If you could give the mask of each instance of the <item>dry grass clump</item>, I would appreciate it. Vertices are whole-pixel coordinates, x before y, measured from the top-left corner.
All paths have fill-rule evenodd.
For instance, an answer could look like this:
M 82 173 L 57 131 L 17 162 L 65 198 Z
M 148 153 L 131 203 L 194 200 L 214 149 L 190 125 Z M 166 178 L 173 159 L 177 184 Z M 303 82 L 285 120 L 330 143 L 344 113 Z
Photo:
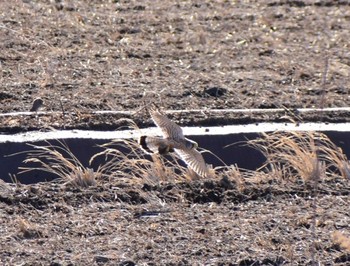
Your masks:
M 68 183 L 78 187 L 96 186 L 98 179 L 104 178 L 110 181 L 115 178 L 117 180 L 128 180 L 132 182 L 149 182 L 155 184 L 161 181 L 173 180 L 177 181 L 193 180 L 199 177 L 194 172 L 188 169 L 174 153 L 170 153 L 163 157 L 158 154 L 144 154 L 136 140 L 115 140 L 100 146 L 104 150 L 92 156 L 89 162 L 90 166 L 98 158 L 100 165 L 96 171 L 83 165 L 62 141 L 56 140 L 57 146 L 46 141 L 46 145 L 41 146 L 29 144 L 33 149 L 27 153 L 27 158 L 23 162 L 39 164 L 35 167 L 22 167 L 21 173 L 34 170 L 41 170 L 56 175 Z M 330 141 L 325 134 L 313 132 L 275 132 L 271 133 L 263 133 L 261 138 L 247 142 L 262 152 L 267 158 L 266 163 L 260 168 L 265 171 L 248 171 L 240 169 L 235 165 L 219 167 L 215 169 L 219 178 L 223 176 L 234 182 L 239 190 L 243 190 L 247 183 L 258 184 L 262 181 L 276 180 L 303 180 L 304 182 L 315 181 L 328 177 L 341 176 L 345 178 L 350 178 L 350 169 L 348 160 L 340 148 Z M 212 177 L 216 176 L 214 169 L 211 169 Z M 137 126 L 132 124 L 133 128 Z
M 267 159 L 266 164 L 261 168 L 269 169 L 270 173 L 276 174 L 277 178 L 292 180 L 300 178 L 305 182 L 317 180 L 324 177 L 337 176 L 341 176 L 345 178 L 349 178 L 349 163 L 346 157 L 340 148 L 335 145 L 325 134 L 314 132 L 275 132 L 271 133 L 263 133 L 261 138 L 249 141 L 249 144 L 261 151 Z
M 45 141 L 46 145 L 40 146 L 39 145 L 27 144 L 33 148 L 33 150 L 27 152 L 27 157 L 24 161 L 24 163 L 34 163 L 39 165 L 36 167 L 21 167 L 21 173 L 36 170 L 47 172 L 56 175 L 68 184 L 71 184 L 77 187 L 87 187 L 96 185 L 97 179 L 100 175 L 99 171 L 95 172 L 89 168 L 85 167 L 71 151 L 67 145 L 62 141 L 56 140 L 59 145 L 54 145 L 47 141 Z
M 33 149 L 25 152 L 27 156 L 23 163 L 37 164 L 37 166 L 21 167 L 21 173 L 36 170 L 47 172 L 55 175 L 68 183 L 78 187 L 87 187 L 97 185 L 97 180 L 106 179 L 110 181 L 114 178 L 121 180 L 128 180 L 133 182 L 146 181 L 156 184 L 160 181 L 171 180 L 193 180 L 199 176 L 179 162 L 180 160 L 175 153 L 170 153 L 165 156 L 157 154 L 146 154 L 141 149 L 138 143 L 135 139 L 128 140 L 118 139 L 100 146 L 104 151 L 97 153 L 90 158 L 89 163 L 90 165 L 98 159 L 104 158 L 96 171 L 83 165 L 64 142 L 59 140 L 55 140 L 55 145 L 46 140 L 45 145 L 37 145 L 29 144 Z M 120 119 L 127 127 L 135 130 L 139 129 L 135 123 L 129 119 Z
M 239 191 L 243 191 L 243 190 L 245 187 L 247 180 L 246 176 L 246 172 L 242 172 L 242 168 L 241 170 L 237 165 L 228 165 L 230 166 L 216 167 L 216 170 L 220 172 L 220 176 L 224 177 L 222 178 L 226 178 L 230 181 L 236 184 L 236 186 Z
M 24 219 L 19 219 L 18 222 L 19 235 L 24 238 L 29 239 L 31 238 L 42 237 L 42 233 L 34 225 L 28 221 Z
M 339 231 L 335 231 L 332 235 L 333 242 L 340 246 L 341 248 L 345 250 L 345 251 L 350 253 L 350 238 L 344 235 L 343 233 Z
M 132 180 L 136 182 L 140 181 L 142 182 L 147 181 L 153 183 L 158 183 L 159 181 L 172 180 L 183 180 L 188 174 L 187 168 L 179 164 L 178 160 L 174 154 L 170 154 L 165 157 L 157 154 L 148 155 L 141 150 L 136 140 L 115 140 L 101 146 L 105 149 L 101 152 L 94 155 L 90 160 L 90 164 L 100 156 L 105 156 L 105 162 L 99 166 L 99 171 L 103 176 L 107 176 L 109 179 L 114 178 Z

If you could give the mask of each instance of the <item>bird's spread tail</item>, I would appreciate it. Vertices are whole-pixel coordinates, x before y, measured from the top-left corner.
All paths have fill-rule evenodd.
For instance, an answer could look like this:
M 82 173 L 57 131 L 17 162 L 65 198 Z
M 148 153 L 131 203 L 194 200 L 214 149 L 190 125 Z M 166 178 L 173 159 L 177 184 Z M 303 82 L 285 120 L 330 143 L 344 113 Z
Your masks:
M 148 146 L 146 140 L 149 137 L 145 136 L 141 136 L 139 140 L 139 143 L 142 149 L 148 153 L 153 153 L 153 152 Z
M 157 137 L 141 136 L 139 140 L 139 143 L 142 149 L 146 152 L 151 154 L 152 153 L 166 154 L 170 152 L 174 152 L 174 150 L 164 139 Z

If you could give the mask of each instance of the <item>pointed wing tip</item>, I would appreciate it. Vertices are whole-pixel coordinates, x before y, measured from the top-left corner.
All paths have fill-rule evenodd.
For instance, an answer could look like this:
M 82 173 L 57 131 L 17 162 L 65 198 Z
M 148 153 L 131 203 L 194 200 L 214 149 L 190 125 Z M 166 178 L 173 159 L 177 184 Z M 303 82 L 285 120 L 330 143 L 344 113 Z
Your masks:
M 198 150 L 194 149 L 175 149 L 175 150 L 181 158 L 186 164 L 189 169 L 190 169 L 198 175 L 202 177 L 207 178 L 211 176 L 211 174 L 207 165 L 202 155 Z

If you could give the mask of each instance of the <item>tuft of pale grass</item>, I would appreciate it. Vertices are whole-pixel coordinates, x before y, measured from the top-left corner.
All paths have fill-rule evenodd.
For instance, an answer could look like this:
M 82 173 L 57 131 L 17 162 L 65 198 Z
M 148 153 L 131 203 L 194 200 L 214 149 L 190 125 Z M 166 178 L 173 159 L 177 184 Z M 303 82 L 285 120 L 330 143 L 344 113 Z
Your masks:
M 96 172 L 91 168 L 82 168 L 78 166 L 76 170 L 73 175 L 69 176 L 71 178 L 69 181 L 69 183 L 76 187 L 86 187 L 95 186 L 97 183 L 96 178 L 100 176 L 101 175 L 97 172 Z
M 94 172 L 92 169 L 84 167 L 77 157 L 72 153 L 67 145 L 62 141 L 56 140 L 59 145 L 52 145 L 49 141 L 45 141 L 46 144 L 42 146 L 39 145 L 27 144 L 34 149 L 26 152 L 27 156 L 23 163 L 33 163 L 39 165 L 34 167 L 20 167 L 21 172 L 19 174 L 35 170 L 47 172 L 57 176 L 67 183 L 79 187 L 87 187 L 96 185 L 96 181 L 100 174 L 99 172 Z
M 100 146 L 105 149 L 101 152 L 94 155 L 90 160 L 90 165 L 97 157 L 104 156 L 105 160 L 104 163 L 99 166 L 99 172 L 104 176 L 110 178 L 127 179 L 136 182 L 142 182 L 147 181 L 155 184 L 160 181 L 173 180 L 182 180 L 186 174 L 187 168 L 179 164 L 179 163 L 174 154 L 167 155 L 168 159 L 165 156 L 161 156 L 157 154 L 151 154 L 149 155 L 144 153 L 139 146 L 136 140 L 115 140 Z
M 24 238 L 31 239 L 29 238 L 41 237 L 42 235 L 42 234 L 33 224 L 28 221 L 24 219 L 18 219 L 18 226 L 19 232 L 23 237 Z
M 350 238 L 346 236 L 341 232 L 339 231 L 335 231 L 332 235 L 332 239 L 334 243 L 338 245 L 347 252 L 349 252 L 350 254 Z
M 246 180 L 247 180 L 245 175 L 240 168 L 236 165 L 228 165 L 230 166 L 225 165 L 227 166 L 216 167 L 216 171 L 217 170 L 221 172 L 220 175 L 221 176 L 224 178 L 226 178 L 230 181 L 236 184 L 238 191 L 243 191 L 246 186 Z
M 340 162 L 342 167 L 340 167 L 341 173 L 342 171 L 342 176 L 347 179 L 350 180 L 350 162 L 348 161 L 342 161 Z
M 341 176 L 345 178 L 349 175 L 349 166 L 348 161 L 342 150 L 333 143 L 325 134 L 314 132 L 279 132 L 263 133 L 261 138 L 247 142 L 262 152 L 267 159 L 266 164 L 261 168 L 268 168 L 278 176 L 283 179 L 295 179 L 300 178 L 305 182 L 312 181 L 316 181 L 326 176 Z

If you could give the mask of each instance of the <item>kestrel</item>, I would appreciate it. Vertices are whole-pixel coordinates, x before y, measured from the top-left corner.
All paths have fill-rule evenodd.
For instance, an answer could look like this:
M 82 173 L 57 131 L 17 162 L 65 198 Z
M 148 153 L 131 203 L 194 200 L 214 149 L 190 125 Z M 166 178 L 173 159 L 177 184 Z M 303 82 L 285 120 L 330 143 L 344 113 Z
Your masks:
M 139 143 L 143 150 L 144 150 L 148 153 L 158 153 L 162 155 L 175 151 L 180 157 L 188 166 L 191 169 L 199 175 L 203 177 L 208 177 L 209 173 L 208 168 L 201 153 L 197 150 L 198 144 L 195 142 L 184 137 L 181 127 L 159 112 L 158 110 L 152 109 L 150 112 L 151 117 L 157 127 L 161 129 L 163 137 L 140 136 Z

